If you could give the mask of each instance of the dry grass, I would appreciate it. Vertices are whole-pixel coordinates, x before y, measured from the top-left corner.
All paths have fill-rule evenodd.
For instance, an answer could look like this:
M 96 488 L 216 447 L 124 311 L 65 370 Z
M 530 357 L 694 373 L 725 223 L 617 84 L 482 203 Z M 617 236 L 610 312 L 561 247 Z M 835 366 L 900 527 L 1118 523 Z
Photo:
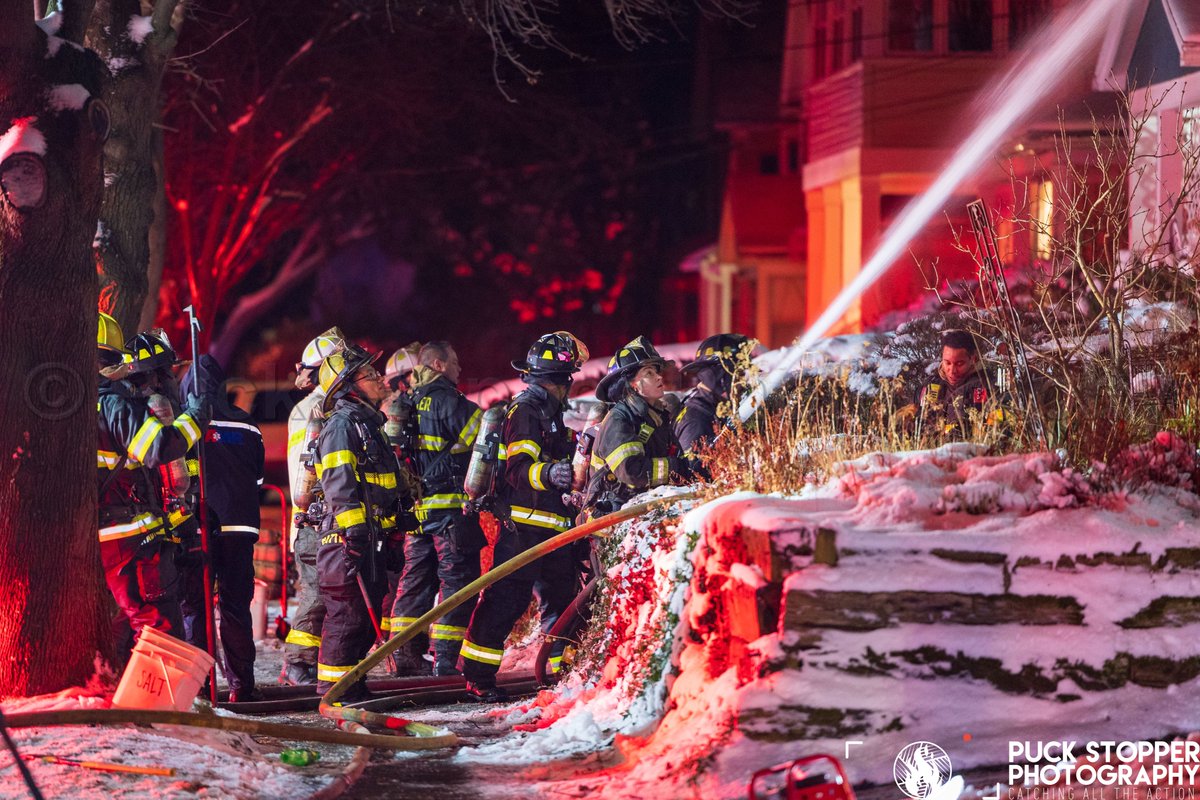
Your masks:
M 724 431 L 711 446 L 700 451 L 700 458 L 711 473 L 713 485 L 724 490 L 749 490 L 764 493 L 795 493 L 807 484 L 823 481 L 833 473 L 835 464 L 872 452 L 919 449 L 941 444 L 940 430 L 918 437 L 913 413 L 908 408 L 908 394 L 898 381 L 880 380 L 877 391 L 867 394 L 852 389 L 848 367 L 832 375 L 802 377 L 779 390 L 751 419 Z M 755 379 L 752 374 L 734 392 L 733 407 Z
M 941 429 L 918 431 L 909 398 L 922 370 L 908 370 L 909 380 L 877 380 L 872 394 L 859 391 L 862 381 L 852 381 L 849 366 L 832 375 L 799 377 L 771 397 L 748 422 L 727 428 L 700 456 L 712 476 L 711 488 L 718 493 L 744 489 L 764 493 L 795 493 L 808 484 L 821 483 L 836 473 L 835 465 L 871 452 L 893 452 L 933 448 L 953 438 L 982 443 L 993 453 L 1032 451 L 1042 447 L 1014 401 L 1001 392 L 996 406 L 971 414 L 966 435 L 950 435 Z M 1110 369 L 1104 364 L 1081 364 L 1072 381 L 1075 390 L 1069 395 L 1049 390 L 1041 399 L 1050 445 L 1059 451 L 1064 465 L 1086 470 L 1096 462 L 1111 463 L 1126 449 L 1150 441 L 1159 431 L 1168 430 L 1193 443 L 1200 434 L 1200 339 L 1192 331 L 1150 351 L 1130 354 L 1137 374 L 1149 377 L 1150 387 L 1129 381 L 1113 386 Z M 727 414 L 758 379 L 750 368 L 734 391 Z

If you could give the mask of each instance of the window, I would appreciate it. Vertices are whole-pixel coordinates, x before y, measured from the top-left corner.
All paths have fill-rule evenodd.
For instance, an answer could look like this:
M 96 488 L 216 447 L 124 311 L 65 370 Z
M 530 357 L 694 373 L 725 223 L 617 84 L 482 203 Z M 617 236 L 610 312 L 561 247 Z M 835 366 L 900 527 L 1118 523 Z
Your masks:
M 1036 194 L 1034 200 L 1034 251 L 1036 259 L 1049 260 L 1053 256 L 1054 218 L 1054 185 L 1049 180 L 1036 184 Z
M 844 24 L 842 20 L 838 19 L 833 23 L 832 32 L 832 52 L 833 58 L 832 71 L 836 72 L 842 68 L 845 64 L 843 58 L 845 52 L 844 31 Z
M 949 9 L 949 48 L 951 52 L 986 52 L 992 50 L 992 19 L 991 0 L 950 0 Z
M 788 174 L 795 175 L 799 173 L 800 169 L 800 161 L 799 142 L 794 139 L 787 139 L 785 148 L 787 168 Z
M 888 9 L 888 46 L 891 51 L 911 51 L 930 52 L 933 47 L 933 0 L 889 0 Z
M 1042 23 L 1052 16 L 1051 0 L 1009 0 L 1009 47 L 1014 48 Z
M 850 40 L 851 54 L 850 59 L 852 63 L 861 61 L 863 53 L 863 9 L 859 7 L 853 10 L 851 18 L 851 36 Z
M 813 72 L 814 78 L 819 79 L 825 77 L 828 73 L 826 29 L 823 26 L 814 28 L 813 57 Z
M 780 171 L 779 157 L 777 153 L 765 153 L 760 155 L 759 160 L 759 173 L 762 175 L 778 175 Z

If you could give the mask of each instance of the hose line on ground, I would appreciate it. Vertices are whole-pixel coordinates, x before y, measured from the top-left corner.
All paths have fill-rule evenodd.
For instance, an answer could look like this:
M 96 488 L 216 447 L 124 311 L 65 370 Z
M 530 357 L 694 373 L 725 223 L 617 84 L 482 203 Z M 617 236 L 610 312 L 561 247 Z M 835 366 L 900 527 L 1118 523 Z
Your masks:
M 436 727 L 362 709 L 330 705 L 354 683 L 398 647 L 441 616 L 464 603 L 484 588 L 548 553 L 587 536 L 598 533 L 660 506 L 697 496 L 698 492 L 689 492 L 634 505 L 591 521 L 553 537 L 496 567 L 423 615 L 358 664 L 327 692 L 320 705 L 320 713 L 330 719 L 393 730 L 405 730 L 409 735 L 360 733 L 191 712 L 142 710 L 118 708 L 65 710 L 8 714 L 4 716 L 10 728 L 88 725 L 180 725 L 267 736 L 292 741 L 307 741 L 404 751 L 422 751 L 451 746 L 458 742 L 454 734 L 439 734 Z
M 396 649 L 450 611 L 465 603 L 485 588 L 547 554 L 590 535 L 605 531 L 624 521 L 641 515 L 657 507 L 696 497 L 700 493 L 694 491 L 656 499 L 624 508 L 570 529 L 524 551 L 486 573 L 443 601 L 397 633 L 343 676 L 322 698 L 319 708 L 321 714 L 330 719 L 355 722 L 369 727 L 389 729 L 403 729 L 413 724 L 405 720 L 360 708 L 333 705 L 342 694 Z
M 292 741 L 310 741 L 334 744 L 403 750 L 429 750 L 455 744 L 457 739 L 453 734 L 402 737 L 367 733 L 351 733 L 338 730 L 300 725 L 277 723 L 191 712 L 142 710 L 117 708 L 19 713 L 5 716 L 10 727 L 44 727 L 99 724 L 104 725 L 129 724 L 152 725 L 156 724 L 181 725 L 269 736 Z

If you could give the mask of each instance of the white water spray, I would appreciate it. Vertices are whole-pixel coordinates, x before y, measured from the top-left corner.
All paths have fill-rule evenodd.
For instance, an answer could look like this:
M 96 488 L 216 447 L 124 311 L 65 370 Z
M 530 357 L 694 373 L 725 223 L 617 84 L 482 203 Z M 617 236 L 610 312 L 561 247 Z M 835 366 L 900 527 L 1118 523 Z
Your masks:
M 741 421 L 747 420 L 768 395 L 776 389 L 800 359 L 847 311 L 853 302 L 882 275 L 886 268 L 902 255 L 903 249 L 944 205 L 958 185 L 975 171 L 985 158 L 992 154 L 1002 138 L 1071 71 L 1072 63 L 1105 27 L 1120 23 L 1125 19 L 1128 0 L 1084 0 L 1068 11 L 1064 11 L 1030 41 L 1026 50 L 1031 56 L 1014 65 L 985 94 L 994 110 L 965 141 L 932 185 L 904 208 L 869 261 L 763 379 L 762 383 L 739 406 Z

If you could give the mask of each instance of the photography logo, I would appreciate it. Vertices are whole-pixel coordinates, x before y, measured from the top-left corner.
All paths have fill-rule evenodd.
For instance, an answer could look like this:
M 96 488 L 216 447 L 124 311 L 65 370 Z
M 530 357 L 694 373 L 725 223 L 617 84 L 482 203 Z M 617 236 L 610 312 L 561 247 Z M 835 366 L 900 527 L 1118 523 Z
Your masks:
M 927 800 L 943 786 L 951 780 L 953 772 L 949 756 L 940 746 L 930 742 L 918 741 L 906 746 L 895 759 L 893 767 L 895 783 L 905 795 L 913 800 Z

